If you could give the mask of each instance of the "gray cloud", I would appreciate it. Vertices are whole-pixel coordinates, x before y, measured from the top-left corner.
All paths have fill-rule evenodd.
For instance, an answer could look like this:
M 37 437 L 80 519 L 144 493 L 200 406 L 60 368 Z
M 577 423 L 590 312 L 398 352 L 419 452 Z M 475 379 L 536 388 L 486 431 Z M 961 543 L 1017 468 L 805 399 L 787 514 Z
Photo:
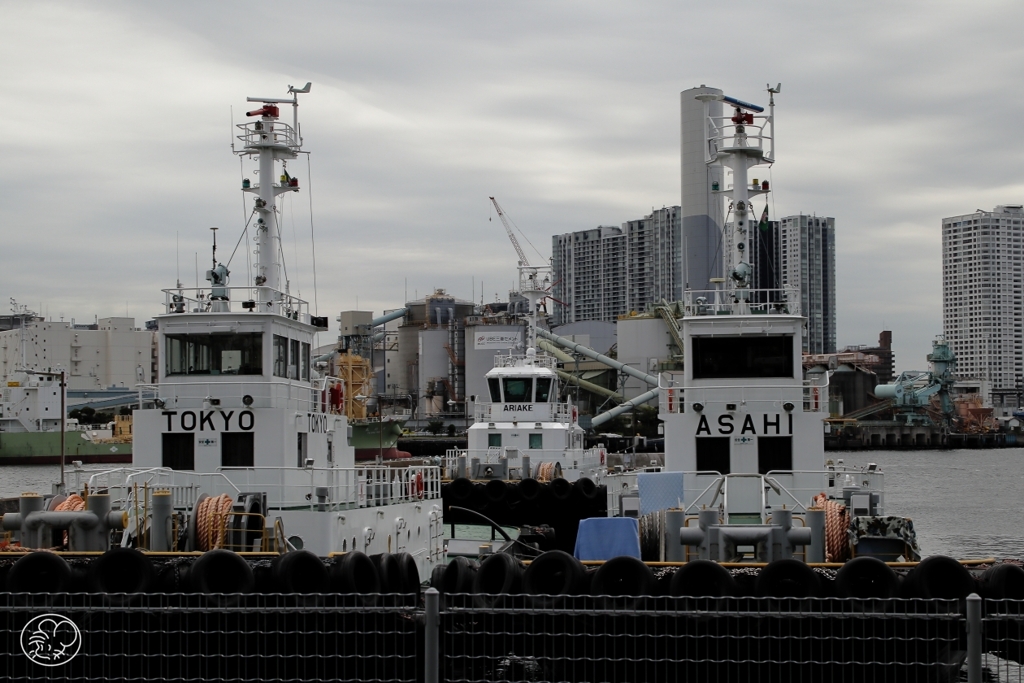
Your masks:
M 236 193 L 242 172 L 229 151 L 229 106 L 240 121 L 247 95 L 281 95 L 288 83 L 315 82 L 300 111 L 313 177 L 301 159 L 292 165 L 305 190 L 285 207 L 284 239 L 293 287 L 312 301 L 309 193 L 312 189 L 319 310 L 330 315 L 357 305 L 378 311 L 439 286 L 467 299 L 484 282 L 486 299 L 504 295 L 515 279 L 515 256 L 486 198 L 494 194 L 534 244 L 547 254 L 552 234 L 626 221 L 679 201 L 678 91 L 706 82 L 748 100 L 763 101 L 765 82 L 784 82 L 778 110 L 779 160 L 771 172 L 774 215 L 809 211 L 837 217 L 839 343 L 872 343 L 883 326 L 893 329 L 899 366 L 922 366 L 933 335 L 941 332 L 940 218 L 1024 199 L 1015 116 L 1021 109 L 1021 43 L 1012 32 L 1024 13 L 1017 3 L 886 3 L 740 2 L 729 6 L 667 2 L 550 2 L 240 3 L 6 3 L 2 60 L 6 111 L 0 197 L 3 220 L 0 290 L 32 307 L 78 319 L 129 313 L 142 321 L 159 311 L 161 288 L 192 281 L 209 256 L 209 226 L 220 226 L 220 243 L 234 247 L 247 213 Z M 236 283 L 246 277 L 243 254 L 231 264 Z

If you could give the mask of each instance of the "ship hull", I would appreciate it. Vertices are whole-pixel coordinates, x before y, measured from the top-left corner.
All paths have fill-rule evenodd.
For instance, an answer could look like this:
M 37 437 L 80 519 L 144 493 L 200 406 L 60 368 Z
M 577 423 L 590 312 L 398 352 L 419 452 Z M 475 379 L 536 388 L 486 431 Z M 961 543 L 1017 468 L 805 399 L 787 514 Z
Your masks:
M 1 432 L 0 437 L 0 464 L 58 464 L 61 459 L 60 432 Z M 130 463 L 132 459 L 132 443 L 116 443 L 110 442 L 96 443 L 82 439 L 79 432 L 67 432 L 65 436 L 65 462 L 78 460 L 84 463 Z
M 361 420 L 350 423 L 352 431 L 351 444 L 355 450 L 355 460 L 358 462 L 375 461 L 380 454 L 383 460 L 390 460 L 405 459 L 411 457 L 409 453 L 397 449 L 396 445 L 399 437 L 403 432 L 404 420 L 390 420 L 386 418 L 381 431 L 379 422 Z

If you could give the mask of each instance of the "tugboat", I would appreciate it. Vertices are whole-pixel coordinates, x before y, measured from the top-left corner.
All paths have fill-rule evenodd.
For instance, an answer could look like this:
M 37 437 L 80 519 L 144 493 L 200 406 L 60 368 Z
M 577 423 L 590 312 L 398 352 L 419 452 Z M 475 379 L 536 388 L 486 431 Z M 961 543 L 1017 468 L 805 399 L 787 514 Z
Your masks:
M 135 445 L 132 467 L 97 473 L 76 472 L 81 498 L 115 529 L 123 524 L 116 511 L 126 512 L 120 545 L 158 551 L 228 549 L 239 551 L 304 549 L 324 558 L 333 552 L 405 553 L 414 558 L 419 577 L 426 578 L 443 557 L 439 467 L 357 467 L 344 402 L 353 399 L 341 378 L 328 376 L 325 362 L 310 363 L 315 333 L 327 328 L 327 318 L 312 315 L 307 302 L 291 294 L 282 273 L 278 196 L 299 190 L 299 180 L 288 172 L 286 163 L 304 152 L 298 118 L 298 95 L 310 92 L 309 87 L 288 88 L 289 98 L 248 98 L 259 105 L 239 127 L 237 155 L 258 163 L 258 183 L 243 179 L 241 191 L 253 196 L 252 223 L 255 229 L 256 259 L 250 283 L 229 287 L 229 265 L 217 260 L 215 235 L 207 289 L 176 288 L 164 290 L 164 310 L 158 317 L 158 383 L 140 387 L 140 405 L 153 406 L 134 411 Z M 24 518 L 43 507 L 43 498 L 22 502 L 22 513 L 4 516 L 5 529 L 18 529 Z M 105 550 L 100 540 L 71 533 L 71 549 Z M 281 121 L 280 107 L 292 105 L 292 122 Z M 22 546 L 32 546 L 22 532 Z
M 521 261 L 519 267 L 520 293 L 530 301 L 525 353 L 498 354 L 495 358 L 495 365 L 486 375 L 490 400 L 477 402 L 473 423 L 467 431 L 467 450 L 454 449 L 448 452 L 449 469 L 454 468 L 456 476 L 479 480 L 500 479 L 549 481 L 560 478 L 574 481 L 583 478 L 599 481 L 605 469 L 605 456 L 603 448 L 584 448 L 585 430 L 580 426 L 577 407 L 569 400 L 560 403 L 556 358 L 537 351 L 537 304 L 548 295 L 550 288 L 550 266 L 532 266 Z
M 828 416 L 828 374 L 803 375 L 800 348 L 805 323 L 795 289 L 753 289 L 749 250 L 758 223 L 750 197 L 769 193 L 769 184 L 748 182 L 749 169 L 774 162 L 774 89 L 769 89 L 769 109 L 717 93 L 697 96 L 704 102 L 705 162 L 731 170 L 733 187 L 717 190 L 727 195 L 732 219 L 724 228 L 726 278 L 718 280 L 715 291 L 685 290 L 680 330 L 687 356 L 683 371 L 662 373 L 659 411 L 665 434 L 665 468 L 661 473 L 623 475 L 609 479 L 609 513 L 642 515 L 653 510 L 664 511 L 664 559 L 767 562 L 796 556 L 807 562 L 839 561 L 866 553 L 888 561 L 919 559 L 911 520 L 884 515 L 883 473 L 872 464 L 862 470 L 825 460 L 824 421 Z M 708 105 L 717 99 L 733 109 L 732 117 L 724 121 L 711 118 Z

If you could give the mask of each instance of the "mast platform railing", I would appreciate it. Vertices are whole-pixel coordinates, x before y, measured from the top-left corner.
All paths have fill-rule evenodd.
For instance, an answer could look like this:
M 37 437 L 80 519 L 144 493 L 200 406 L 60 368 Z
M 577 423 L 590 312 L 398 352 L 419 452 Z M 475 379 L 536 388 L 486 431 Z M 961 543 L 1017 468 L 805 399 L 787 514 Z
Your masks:
M 276 313 L 290 319 L 308 324 L 312 323 L 308 302 L 290 294 L 266 287 L 244 286 L 246 287 L 215 287 L 218 293 L 217 298 L 211 293 L 211 288 L 184 288 L 164 289 L 165 301 L 164 309 L 167 314 L 224 313 Z
M 800 315 L 800 295 L 796 288 L 788 287 L 776 289 L 762 289 L 728 290 L 724 289 L 704 290 L 684 290 L 683 309 L 684 316 L 706 316 L 743 314 L 752 315 Z M 741 301 L 735 296 L 740 292 L 746 297 Z
M 273 144 L 294 149 L 299 149 L 300 141 L 295 131 L 291 125 L 278 121 L 267 122 L 258 120 L 235 124 L 241 133 L 236 136 L 244 147 L 258 147 Z
M 557 367 L 558 359 L 554 357 L 543 354 L 539 354 L 533 357 L 522 354 L 513 355 L 507 354 L 496 354 L 494 364 L 494 368 L 505 368 L 534 367 L 553 369 Z

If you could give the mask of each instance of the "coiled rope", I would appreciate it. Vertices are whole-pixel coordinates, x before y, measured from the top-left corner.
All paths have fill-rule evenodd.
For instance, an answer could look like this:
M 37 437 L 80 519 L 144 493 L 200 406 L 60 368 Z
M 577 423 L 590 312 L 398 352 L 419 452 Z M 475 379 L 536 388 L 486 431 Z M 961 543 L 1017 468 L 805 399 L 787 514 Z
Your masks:
M 849 511 L 845 505 L 835 500 L 829 500 L 823 492 L 814 497 L 813 504 L 825 510 L 825 540 L 826 562 L 843 562 L 850 559 L 850 553 L 848 529 L 850 522 Z
M 72 511 L 76 512 L 85 510 L 85 502 L 83 498 L 77 494 L 71 493 L 65 500 L 55 507 L 54 511 Z
M 232 498 L 226 493 L 219 496 L 206 498 L 199 502 L 196 512 L 196 544 L 198 550 L 205 551 L 223 547 L 225 539 L 226 516 L 232 509 Z M 225 523 L 220 522 L 225 519 Z
M 61 512 L 66 511 L 79 512 L 84 511 L 86 506 L 83 498 L 76 493 L 72 493 L 63 501 L 54 508 L 54 512 Z M 63 544 L 66 548 L 69 543 L 68 530 L 63 531 Z

